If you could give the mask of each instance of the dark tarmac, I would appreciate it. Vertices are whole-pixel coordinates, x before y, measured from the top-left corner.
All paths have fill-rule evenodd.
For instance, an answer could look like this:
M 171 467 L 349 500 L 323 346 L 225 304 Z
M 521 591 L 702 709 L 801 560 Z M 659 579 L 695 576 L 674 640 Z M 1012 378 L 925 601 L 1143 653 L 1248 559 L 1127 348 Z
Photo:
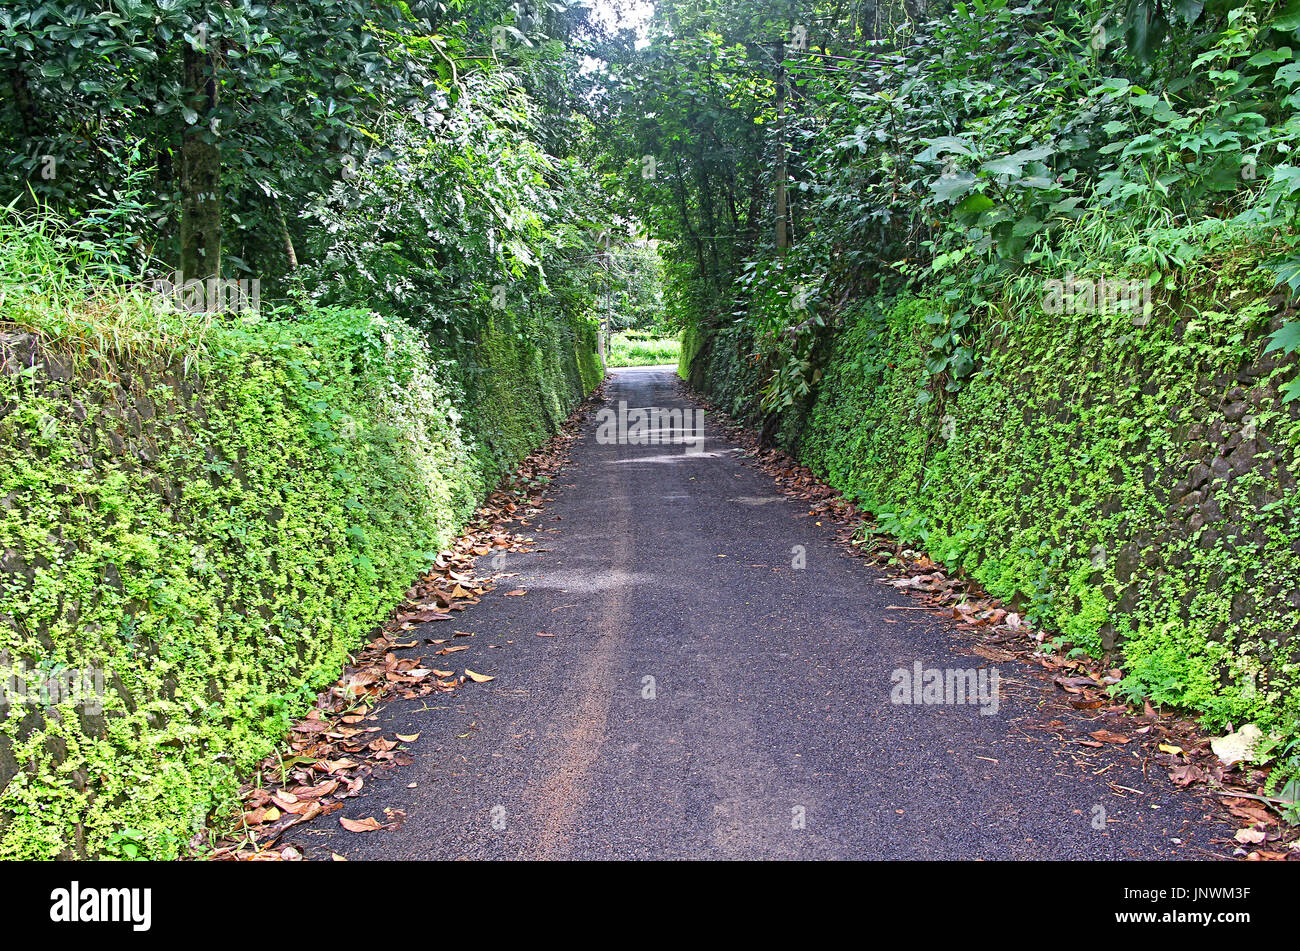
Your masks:
M 1051 689 L 1029 666 L 970 655 L 946 620 L 914 608 L 919 603 L 883 584 L 883 573 L 837 549 L 831 526 L 819 527 L 706 423 L 704 446 L 599 444 L 593 418 L 533 528 L 538 551 L 508 556 L 503 571 L 516 573 L 455 620 L 471 649 L 447 659 L 496 679 L 424 700 L 390 702 L 379 720 L 388 732 L 421 734 L 409 748 L 415 764 L 379 772 L 342 812 L 290 830 L 285 838 L 311 858 L 388 859 L 1197 859 L 1224 852 L 1207 841 L 1232 831 L 1207 818 L 1203 800 L 1172 785 L 1158 767 L 1145 778 L 1134 752 L 1118 748 L 1103 776 L 1079 768 L 1061 743 L 1042 731 L 1024 730 Z M 1000 672 L 999 704 L 892 704 L 895 670 L 912 670 L 918 661 L 926 668 Z M 608 406 L 690 406 L 670 367 L 615 370 L 607 387 Z M 339 829 L 338 816 L 384 818 L 385 807 L 407 813 L 400 829 L 356 834 Z M 430 625 L 426 636 L 448 637 L 445 625 Z M 803 546 L 807 566 L 795 569 L 796 546 Z

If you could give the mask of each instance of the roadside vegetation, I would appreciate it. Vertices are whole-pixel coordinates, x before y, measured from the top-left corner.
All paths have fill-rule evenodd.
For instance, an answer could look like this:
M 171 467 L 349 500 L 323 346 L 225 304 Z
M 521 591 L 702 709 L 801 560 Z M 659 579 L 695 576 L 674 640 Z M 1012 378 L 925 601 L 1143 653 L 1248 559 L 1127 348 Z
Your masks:
M 0 709 L 0 858 L 169 858 L 206 849 L 213 826 L 240 813 L 236 790 L 513 467 L 552 435 L 609 366 L 677 364 L 687 382 L 823 477 L 868 516 L 862 530 L 886 531 L 1009 604 L 1052 652 L 1097 659 L 1109 698 L 1191 712 L 1215 732 L 1254 726 L 1263 738 L 1240 763 L 1291 819 L 1300 793 L 1300 521 L 1296 503 L 1300 420 L 1300 5 L 1260 0 L 884 0 L 858 3 L 658 0 L 652 19 L 622 30 L 585 0 L 363 3 L 359 0 L 83 5 L 15 0 L 0 20 L 0 673 L 38 686 L 89 673 L 93 694 L 5 691 Z

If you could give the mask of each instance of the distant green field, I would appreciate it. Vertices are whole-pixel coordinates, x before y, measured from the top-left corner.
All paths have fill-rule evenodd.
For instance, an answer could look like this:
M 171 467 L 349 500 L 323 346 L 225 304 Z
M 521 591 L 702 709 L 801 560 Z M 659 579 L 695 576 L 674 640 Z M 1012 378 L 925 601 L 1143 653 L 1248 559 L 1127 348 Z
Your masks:
M 677 364 L 680 353 L 680 341 L 676 339 L 654 337 L 644 333 L 634 331 L 615 334 L 611 337 L 607 364 L 612 367 L 659 365 Z

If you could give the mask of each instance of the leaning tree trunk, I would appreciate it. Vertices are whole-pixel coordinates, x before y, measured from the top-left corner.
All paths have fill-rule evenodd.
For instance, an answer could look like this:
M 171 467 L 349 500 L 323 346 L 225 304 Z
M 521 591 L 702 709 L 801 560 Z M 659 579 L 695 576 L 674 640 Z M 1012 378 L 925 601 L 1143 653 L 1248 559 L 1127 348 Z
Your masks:
M 210 120 L 218 100 L 215 55 L 186 45 L 184 52 L 184 86 L 189 92 L 188 105 L 200 118 L 186 128 L 182 140 L 180 160 L 181 219 L 180 240 L 180 268 L 185 280 L 220 277 L 222 234 L 221 207 L 221 162 L 217 139 L 217 130 Z

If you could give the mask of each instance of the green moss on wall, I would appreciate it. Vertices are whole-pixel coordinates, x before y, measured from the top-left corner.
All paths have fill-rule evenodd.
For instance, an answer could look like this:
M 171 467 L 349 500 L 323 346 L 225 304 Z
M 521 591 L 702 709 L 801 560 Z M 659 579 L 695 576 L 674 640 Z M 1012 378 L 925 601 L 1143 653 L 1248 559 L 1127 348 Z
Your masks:
M 90 358 L 64 332 L 56 342 L 35 317 L 37 307 L 0 336 L 0 642 L 12 667 L 104 671 L 102 711 L 75 695 L 46 706 L 13 696 L 0 710 L 0 858 L 45 858 L 73 855 L 175 856 L 217 814 L 236 807 L 236 785 L 279 739 L 460 526 L 496 479 L 544 440 L 601 376 L 588 321 L 516 322 L 506 313 L 482 337 L 474 373 L 439 365 L 415 331 L 354 309 L 299 312 L 290 319 L 228 320 L 183 345 Z M 128 301 L 124 307 L 145 330 L 159 316 Z
M 703 342 L 703 336 L 696 324 L 690 323 L 682 333 L 678 365 L 678 375 L 684 380 L 689 380 L 691 366 Z

